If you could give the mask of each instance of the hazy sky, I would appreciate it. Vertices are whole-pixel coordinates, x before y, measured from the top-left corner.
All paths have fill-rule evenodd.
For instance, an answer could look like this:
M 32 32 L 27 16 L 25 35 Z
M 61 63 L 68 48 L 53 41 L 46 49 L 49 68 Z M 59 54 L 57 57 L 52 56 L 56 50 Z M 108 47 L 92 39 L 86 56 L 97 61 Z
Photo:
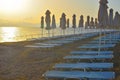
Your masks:
M 71 19 L 72 17 L 73 14 L 76 14 L 77 16 L 77 20 L 78 20 L 80 15 L 84 15 L 84 19 L 86 19 L 86 16 L 89 15 L 92 17 L 96 18 L 98 13 L 99 4 L 99 0 L 0 0 L 0 26 L 2 26 L 11 25 L 9 26 L 15 25 L 17 26 L 26 25 L 39 24 L 40 20 L 40 18 L 42 15 L 45 16 L 45 12 L 48 8 L 51 12 L 51 15 L 55 14 L 55 15 L 57 22 L 58 23 L 59 23 L 59 19 L 62 13 L 62 12 L 66 13 L 67 16 L 66 17 Z M 120 0 L 108 0 L 109 2 L 108 4 L 109 8 L 113 8 L 115 10 L 113 11 L 117 11 L 120 12 Z M 71 21 L 73 20 L 69 20 Z

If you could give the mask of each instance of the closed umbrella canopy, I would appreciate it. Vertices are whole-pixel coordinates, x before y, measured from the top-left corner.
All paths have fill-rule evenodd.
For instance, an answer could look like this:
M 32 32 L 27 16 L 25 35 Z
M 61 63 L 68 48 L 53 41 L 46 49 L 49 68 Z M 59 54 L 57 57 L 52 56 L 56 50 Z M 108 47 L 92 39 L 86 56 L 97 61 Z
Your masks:
M 79 22 L 79 26 L 77 27 L 84 27 L 84 22 L 83 15 L 81 15 L 80 18 Z
M 113 23 L 113 9 L 110 9 L 109 12 L 109 27 L 112 28 L 114 24 Z
M 51 17 L 50 16 L 51 13 L 48 9 L 45 14 L 46 14 L 45 20 L 46 22 L 46 29 L 49 30 L 51 29 L 50 25 L 51 21 Z
M 73 26 L 71 27 L 76 28 L 76 15 L 74 13 L 72 22 Z
M 119 28 L 120 26 L 120 13 L 119 15 Z
M 60 21 L 61 26 L 59 26 L 63 29 L 66 29 L 66 17 L 65 13 L 63 13 L 61 19 L 60 18 L 61 23 Z
M 48 30 L 48 37 L 50 37 L 50 32 L 51 26 L 50 28 L 51 19 L 50 15 L 51 13 L 48 9 L 45 14 L 46 14 L 45 20 L 46 24 L 46 30 Z
M 54 36 L 54 29 L 56 28 L 56 24 L 55 15 L 53 15 L 52 18 L 52 27 L 51 25 L 52 31 L 52 36 Z
M 119 27 L 119 13 L 117 11 L 115 14 L 114 21 L 114 25 L 115 27 Z
M 41 30 L 42 34 L 42 38 L 43 37 L 43 33 L 44 25 L 44 17 L 42 15 L 41 20 L 41 26 L 42 32 Z
M 41 27 L 43 30 L 44 26 L 44 17 L 42 15 L 41 20 Z
M 108 24 L 108 11 L 107 13 L 108 6 L 107 5 L 108 1 L 106 0 L 100 0 L 99 4 L 100 2 L 100 5 L 98 15 L 99 27 L 106 27 Z
M 74 34 L 75 34 L 76 22 L 76 15 L 74 13 L 72 23 L 72 28 L 74 28 Z
M 60 26 L 59 26 L 61 29 L 62 25 L 62 18 L 60 18 Z
M 97 29 L 98 25 L 98 21 L 96 17 L 95 19 L 95 26 Z
M 90 28 L 94 28 L 94 22 L 93 17 L 91 17 Z
M 56 28 L 56 24 L 55 15 L 53 15 L 52 18 L 52 24 L 51 28 L 54 29 Z
M 60 27 L 63 31 L 63 35 L 65 35 L 66 23 L 66 17 L 65 13 L 62 13 L 62 15 L 60 19 Z
M 69 28 L 69 19 L 67 19 L 67 28 Z
M 88 28 L 90 25 L 90 16 L 87 16 L 87 21 L 85 23 L 85 28 Z

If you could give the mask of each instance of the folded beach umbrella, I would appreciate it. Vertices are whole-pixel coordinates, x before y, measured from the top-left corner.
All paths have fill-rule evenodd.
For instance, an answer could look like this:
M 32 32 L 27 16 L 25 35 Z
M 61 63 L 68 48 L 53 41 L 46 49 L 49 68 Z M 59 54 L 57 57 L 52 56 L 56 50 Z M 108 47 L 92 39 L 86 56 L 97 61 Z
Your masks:
M 87 21 L 85 23 L 85 29 L 89 28 L 90 22 L 90 16 L 87 16 Z
M 86 27 L 89 28 L 90 26 L 90 16 L 87 16 L 87 18 Z
M 94 28 L 94 19 L 95 18 L 91 17 L 90 26 L 90 28 Z
M 71 17 L 73 17 L 72 22 L 72 27 L 74 30 L 74 36 L 75 34 L 76 23 L 76 15 L 75 14 Z
M 59 25 L 60 29 L 62 25 L 62 18 L 60 18 L 60 27 Z
M 107 5 L 108 1 L 106 0 L 100 0 L 99 4 L 100 3 L 98 14 L 99 27 L 102 28 L 100 27 L 104 28 L 108 26 L 108 11 L 107 13 L 108 6 Z
M 69 19 L 67 19 L 67 28 L 69 28 Z
M 98 28 L 98 21 L 96 17 L 95 20 L 95 28 Z
M 78 27 L 81 28 L 79 27 L 84 27 L 84 19 L 82 18 L 84 18 L 82 14 L 80 17 L 80 18 Z
M 108 6 L 107 5 L 108 1 L 106 0 L 100 0 L 99 4 L 100 3 L 98 14 L 98 16 L 99 26 L 101 31 L 100 32 L 99 45 L 100 46 L 101 44 L 101 34 L 102 28 L 104 28 L 108 26 L 108 11 L 107 13 Z M 98 51 L 100 52 L 100 47 L 99 49 Z M 104 32 L 104 34 L 105 34 L 105 33 Z
M 61 28 L 61 32 L 60 33 L 62 37 L 62 18 L 60 18 L 60 23 L 59 27 Z
M 48 37 L 50 37 L 50 32 L 51 26 L 50 28 L 51 19 L 50 15 L 51 13 L 48 9 L 45 14 L 46 15 L 45 19 L 46 25 L 46 30 L 48 30 Z
M 82 34 L 82 29 L 84 26 L 84 19 L 82 18 L 84 18 L 82 14 L 80 17 L 78 28 L 79 26 L 79 30 L 81 27 L 81 32 Z
M 120 25 L 120 13 L 119 15 L 119 27 Z
M 119 18 L 118 20 L 119 22 L 119 26 L 120 28 L 120 13 L 118 18 Z
M 120 24 L 119 19 L 119 13 L 117 12 L 115 13 L 114 22 L 114 27 L 117 28 L 119 27 L 119 22 Z
M 60 26 L 63 31 L 63 35 L 65 36 L 66 23 L 66 17 L 65 13 L 62 13 L 62 15 L 60 19 Z
M 52 18 L 52 27 L 51 25 L 52 31 L 52 36 L 54 36 L 54 29 L 56 28 L 56 24 L 55 15 L 53 15 Z
M 108 20 L 109 28 L 113 28 L 113 24 L 114 26 L 113 21 L 113 9 L 110 9 L 109 12 L 109 19 Z
M 113 25 L 114 27 L 113 16 L 113 10 L 112 7 L 109 11 L 109 16 L 108 21 L 108 25 L 110 29 L 114 28 Z M 110 31 L 110 43 L 111 41 L 112 36 L 111 35 L 112 33 Z
M 67 27 L 66 25 L 67 29 L 67 34 L 69 34 L 69 26 L 70 28 L 69 18 L 68 18 L 66 23 Z
M 41 30 L 42 34 L 42 38 L 43 37 L 43 33 L 44 25 L 44 17 L 42 15 L 41 20 L 41 28 L 42 32 Z

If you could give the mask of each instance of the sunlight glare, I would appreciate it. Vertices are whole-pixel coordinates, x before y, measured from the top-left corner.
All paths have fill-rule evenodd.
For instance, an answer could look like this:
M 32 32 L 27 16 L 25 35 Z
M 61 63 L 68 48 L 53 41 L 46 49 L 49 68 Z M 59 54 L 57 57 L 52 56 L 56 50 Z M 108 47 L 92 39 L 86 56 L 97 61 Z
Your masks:
M 3 27 L 2 29 L 2 33 L 5 35 L 2 35 L 2 38 L 4 42 L 10 42 L 15 41 L 14 37 L 15 39 L 15 35 L 17 31 L 18 30 L 14 27 Z
M 28 0 L 0 0 L 0 11 L 4 12 L 5 13 L 9 13 L 7 14 L 11 13 L 15 13 L 19 12 L 24 11 L 27 5 Z

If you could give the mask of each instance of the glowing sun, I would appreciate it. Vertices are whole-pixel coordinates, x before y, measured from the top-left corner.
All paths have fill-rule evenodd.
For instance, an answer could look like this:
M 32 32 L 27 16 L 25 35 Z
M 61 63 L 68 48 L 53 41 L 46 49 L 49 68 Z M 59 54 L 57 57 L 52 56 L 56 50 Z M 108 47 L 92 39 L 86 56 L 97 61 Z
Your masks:
M 26 10 L 24 8 L 26 7 L 27 3 L 28 0 L 0 0 L 0 10 L 2 10 L 2 12 L 7 13 L 15 13 L 20 12 Z

